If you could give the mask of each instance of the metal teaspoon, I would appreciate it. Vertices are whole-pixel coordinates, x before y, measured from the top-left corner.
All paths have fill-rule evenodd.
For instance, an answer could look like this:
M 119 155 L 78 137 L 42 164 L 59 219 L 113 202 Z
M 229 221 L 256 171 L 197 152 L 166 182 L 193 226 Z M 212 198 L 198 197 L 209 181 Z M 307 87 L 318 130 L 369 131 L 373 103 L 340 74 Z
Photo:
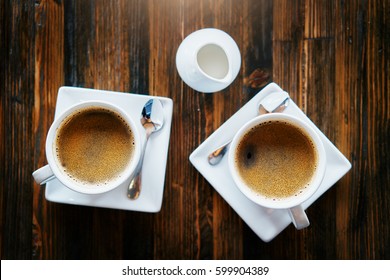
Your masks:
M 131 181 L 128 188 L 127 193 L 128 198 L 134 200 L 138 198 L 141 190 L 141 185 L 142 181 L 141 178 L 143 161 L 145 154 L 146 148 L 150 135 L 154 132 L 158 131 L 163 127 L 164 121 L 164 115 L 162 103 L 157 99 L 149 99 L 142 109 L 141 117 L 140 121 L 145 130 L 146 134 L 146 138 L 144 143 L 140 161 L 135 175 Z

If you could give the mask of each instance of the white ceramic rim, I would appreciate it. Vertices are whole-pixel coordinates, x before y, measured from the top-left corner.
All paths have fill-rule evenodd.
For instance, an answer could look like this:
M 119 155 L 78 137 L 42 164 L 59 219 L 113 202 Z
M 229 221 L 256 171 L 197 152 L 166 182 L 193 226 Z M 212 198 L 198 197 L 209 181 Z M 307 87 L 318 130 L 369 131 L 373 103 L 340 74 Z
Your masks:
M 299 119 L 293 116 L 282 113 L 273 113 L 259 116 L 249 121 L 243 126 L 239 130 L 235 135 L 230 146 L 228 160 L 229 169 L 235 183 L 239 190 L 249 199 L 261 206 L 274 209 L 288 209 L 301 204 L 312 196 L 316 192 L 322 181 L 325 173 L 326 165 L 326 153 L 322 141 L 317 133 L 310 126 Z M 299 195 L 287 198 L 286 199 L 274 200 L 267 198 L 256 193 L 244 184 L 235 167 L 234 151 L 242 137 L 249 129 L 259 124 L 271 120 L 280 120 L 289 122 L 305 130 L 312 140 L 318 153 L 318 165 L 315 174 L 308 187 Z
M 80 193 L 89 194 L 100 194 L 114 189 L 122 184 L 132 176 L 140 159 L 141 153 L 141 141 L 139 132 L 133 120 L 124 110 L 109 102 L 94 100 L 86 101 L 78 103 L 67 109 L 54 121 L 49 130 L 46 140 L 45 150 L 46 152 L 46 157 L 49 165 L 57 179 L 64 185 L 69 188 Z M 91 187 L 85 187 L 66 176 L 58 167 L 53 151 L 53 141 L 58 128 L 64 120 L 67 117 L 75 111 L 89 107 L 102 107 L 114 111 L 124 118 L 131 129 L 134 136 L 135 148 L 133 157 L 131 163 L 126 168 L 122 176 L 106 185 Z

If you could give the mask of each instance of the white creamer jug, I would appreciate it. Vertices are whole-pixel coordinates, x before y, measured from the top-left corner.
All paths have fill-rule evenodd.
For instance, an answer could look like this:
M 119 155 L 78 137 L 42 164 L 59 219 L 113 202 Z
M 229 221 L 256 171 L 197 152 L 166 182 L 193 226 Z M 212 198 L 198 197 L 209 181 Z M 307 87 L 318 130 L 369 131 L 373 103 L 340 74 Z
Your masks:
M 197 91 L 209 93 L 219 91 L 229 86 L 236 77 L 240 69 L 241 63 L 240 51 L 237 45 L 230 35 L 223 31 L 212 28 L 207 28 L 193 32 L 185 38 L 179 47 L 176 56 L 176 65 L 180 76 L 186 84 Z

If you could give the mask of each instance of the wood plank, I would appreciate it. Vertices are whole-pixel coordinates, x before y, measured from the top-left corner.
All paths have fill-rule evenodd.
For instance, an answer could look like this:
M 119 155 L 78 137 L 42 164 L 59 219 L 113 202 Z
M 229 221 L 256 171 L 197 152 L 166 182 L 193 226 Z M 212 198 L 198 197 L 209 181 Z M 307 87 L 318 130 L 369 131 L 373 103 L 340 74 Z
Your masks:
M 272 78 L 280 87 L 289 92 L 290 96 L 301 109 L 306 113 L 306 102 L 305 81 L 303 77 L 307 75 L 302 66 L 303 56 L 304 21 L 305 1 L 289 1 L 279 0 L 274 2 L 273 15 L 273 74 Z
M 0 125 L 0 171 L 0 208 L 3 214 L 5 207 L 5 196 L 6 198 L 5 188 L 4 184 L 6 175 L 5 164 L 5 138 L 6 136 L 5 125 Z M 6 31 L 6 29 L 8 26 L 5 14 L 6 3 L 1 1 L 0 12 L 0 18 L 1 22 L 0 35 L 1 40 L 0 43 L 0 50 L 3 55 L 8 52 L 8 47 L 6 42 L 10 42 Z M 2 91 L 5 92 L 6 88 L 5 82 L 6 76 L 6 63 L 0 63 L 0 86 Z M 0 123 L 4 124 L 6 116 L 3 108 L 5 103 L 2 96 L 0 99 Z M 0 231 L 0 252 L 3 252 L 3 239 L 7 238 L 3 233 L 3 231 Z M 0 214 L 0 226 L 2 229 L 5 224 L 5 216 Z M 5 97 L 5 94 L 1 95 Z M 3 253 L 0 254 L 3 256 Z
M 370 199 L 369 204 L 370 213 L 368 222 L 369 240 L 365 255 L 372 259 L 390 259 L 390 252 L 386 249 L 390 247 L 390 241 L 386 236 L 390 236 L 390 228 L 385 225 L 390 225 L 390 217 L 386 214 L 390 212 L 390 199 L 387 193 L 390 180 L 390 154 L 389 156 L 390 146 L 389 138 L 390 132 L 390 113 L 388 109 L 390 104 L 390 60 L 389 56 L 390 34 L 389 30 L 390 22 L 390 3 L 387 1 L 368 1 L 367 6 L 367 30 L 368 34 L 366 43 L 367 47 L 367 92 L 372 93 L 370 96 L 370 114 L 369 116 L 371 128 L 370 132 L 371 138 L 369 143 L 370 151 L 368 165 L 373 167 L 375 171 L 370 173 L 372 179 L 372 183 L 370 188 L 371 194 L 375 199 Z M 377 235 L 378 232 L 382 234 Z
M 0 133 L 2 142 L 0 151 L 1 185 L 1 201 L 2 211 L 1 226 L 2 230 L 1 237 L 1 245 L 2 259 L 31 259 L 31 243 L 32 233 L 31 229 L 32 211 L 32 185 L 31 174 L 33 158 L 32 149 L 33 145 L 31 116 L 33 108 L 34 64 L 34 3 L 27 1 L 21 1 L 16 3 L 2 2 L 1 6 L 3 15 L 11 11 L 13 15 L 2 18 L 2 35 L 1 40 L 3 59 L 1 77 L 1 87 L 2 91 L 0 109 L 2 129 Z
M 34 58 L 35 62 L 34 73 L 34 111 L 32 116 L 33 122 L 34 148 L 34 170 L 47 164 L 45 153 L 45 148 L 46 136 L 51 123 L 54 119 L 54 112 L 57 96 L 58 87 L 62 85 L 64 80 L 63 71 L 63 34 L 62 30 L 64 17 L 63 16 L 63 7 L 57 3 L 45 1 L 35 3 L 35 22 L 36 29 L 35 33 Z M 32 247 L 33 245 L 32 257 L 38 259 L 50 257 L 47 254 L 54 237 L 48 234 L 48 225 L 52 222 L 49 218 L 48 211 L 51 211 L 51 203 L 46 202 L 44 194 L 45 189 L 34 183 L 33 190 L 33 215 L 32 219 L 33 231 Z
M 338 243 L 341 247 L 339 253 L 341 257 L 351 256 L 372 259 L 389 257 L 389 252 L 385 248 L 390 245 L 388 240 L 381 238 L 387 234 L 389 229 L 382 226 L 389 223 L 388 215 L 383 215 L 389 208 L 389 199 L 383 195 L 384 187 L 388 182 L 388 174 L 384 171 L 388 168 L 388 154 L 384 151 L 389 149 L 388 136 L 388 126 L 389 114 L 385 106 L 389 104 L 388 86 L 389 82 L 388 63 L 383 53 L 390 41 L 389 36 L 385 31 L 389 22 L 385 15 L 389 13 L 389 5 L 375 1 L 349 3 L 340 7 L 344 13 L 339 26 L 344 30 L 344 34 L 337 43 L 339 67 L 344 69 L 339 70 L 339 76 L 336 82 L 339 86 L 341 94 L 349 93 L 343 101 L 344 118 L 346 125 L 344 132 L 351 137 L 342 139 L 341 143 L 345 153 L 350 155 L 353 167 L 352 171 L 346 179 L 346 184 L 354 187 L 346 188 L 341 195 L 348 198 L 349 208 L 344 207 L 341 202 L 337 204 L 338 214 L 346 220 L 338 219 L 338 224 L 343 230 L 339 232 Z M 382 232 L 380 237 L 374 238 L 376 232 Z M 379 174 L 386 174 L 386 176 L 379 176 Z M 351 13 L 352 9 L 357 12 Z

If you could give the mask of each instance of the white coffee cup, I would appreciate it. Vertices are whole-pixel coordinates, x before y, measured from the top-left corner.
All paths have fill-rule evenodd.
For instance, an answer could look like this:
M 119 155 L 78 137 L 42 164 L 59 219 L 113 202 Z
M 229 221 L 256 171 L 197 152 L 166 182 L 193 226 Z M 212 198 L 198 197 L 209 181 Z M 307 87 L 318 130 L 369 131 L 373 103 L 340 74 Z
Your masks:
M 274 209 L 287 209 L 293 223 L 297 229 L 302 229 L 306 227 L 310 224 L 306 214 L 301 204 L 309 199 L 318 189 L 324 176 L 326 167 L 326 156 L 324 147 L 321 139 L 314 129 L 300 119 L 290 115 L 282 113 L 273 113 L 259 116 L 247 122 L 235 135 L 230 146 L 228 159 L 229 169 L 235 183 L 241 192 L 252 201 L 263 207 Z M 311 141 L 317 157 L 317 163 L 313 174 L 308 182 L 302 187 L 301 192 L 296 193 L 287 197 L 281 197 L 277 199 L 268 197 L 260 193 L 255 191 L 247 185 L 239 173 L 236 161 L 236 152 L 239 145 L 243 138 L 253 127 L 272 121 L 286 122 L 300 129 Z M 269 174 L 269 178 L 274 180 L 274 174 Z
M 56 178 L 64 185 L 70 189 L 85 194 L 98 194 L 107 192 L 117 187 L 133 176 L 137 165 L 140 160 L 141 152 L 141 145 L 140 134 L 135 123 L 129 115 L 122 109 L 108 102 L 102 101 L 86 101 L 75 104 L 63 112 L 59 117 L 55 119 L 50 128 L 46 140 L 45 151 L 48 164 L 33 172 L 33 176 L 36 182 L 42 185 L 51 180 Z M 71 175 L 66 174 L 62 169 L 59 162 L 56 158 L 56 154 L 54 144 L 58 129 L 64 124 L 68 117 L 77 112 L 90 108 L 96 108 L 96 107 L 105 109 L 115 113 L 128 125 L 134 137 L 134 151 L 129 162 L 121 173 L 105 183 L 94 186 L 87 186 L 71 178 Z

